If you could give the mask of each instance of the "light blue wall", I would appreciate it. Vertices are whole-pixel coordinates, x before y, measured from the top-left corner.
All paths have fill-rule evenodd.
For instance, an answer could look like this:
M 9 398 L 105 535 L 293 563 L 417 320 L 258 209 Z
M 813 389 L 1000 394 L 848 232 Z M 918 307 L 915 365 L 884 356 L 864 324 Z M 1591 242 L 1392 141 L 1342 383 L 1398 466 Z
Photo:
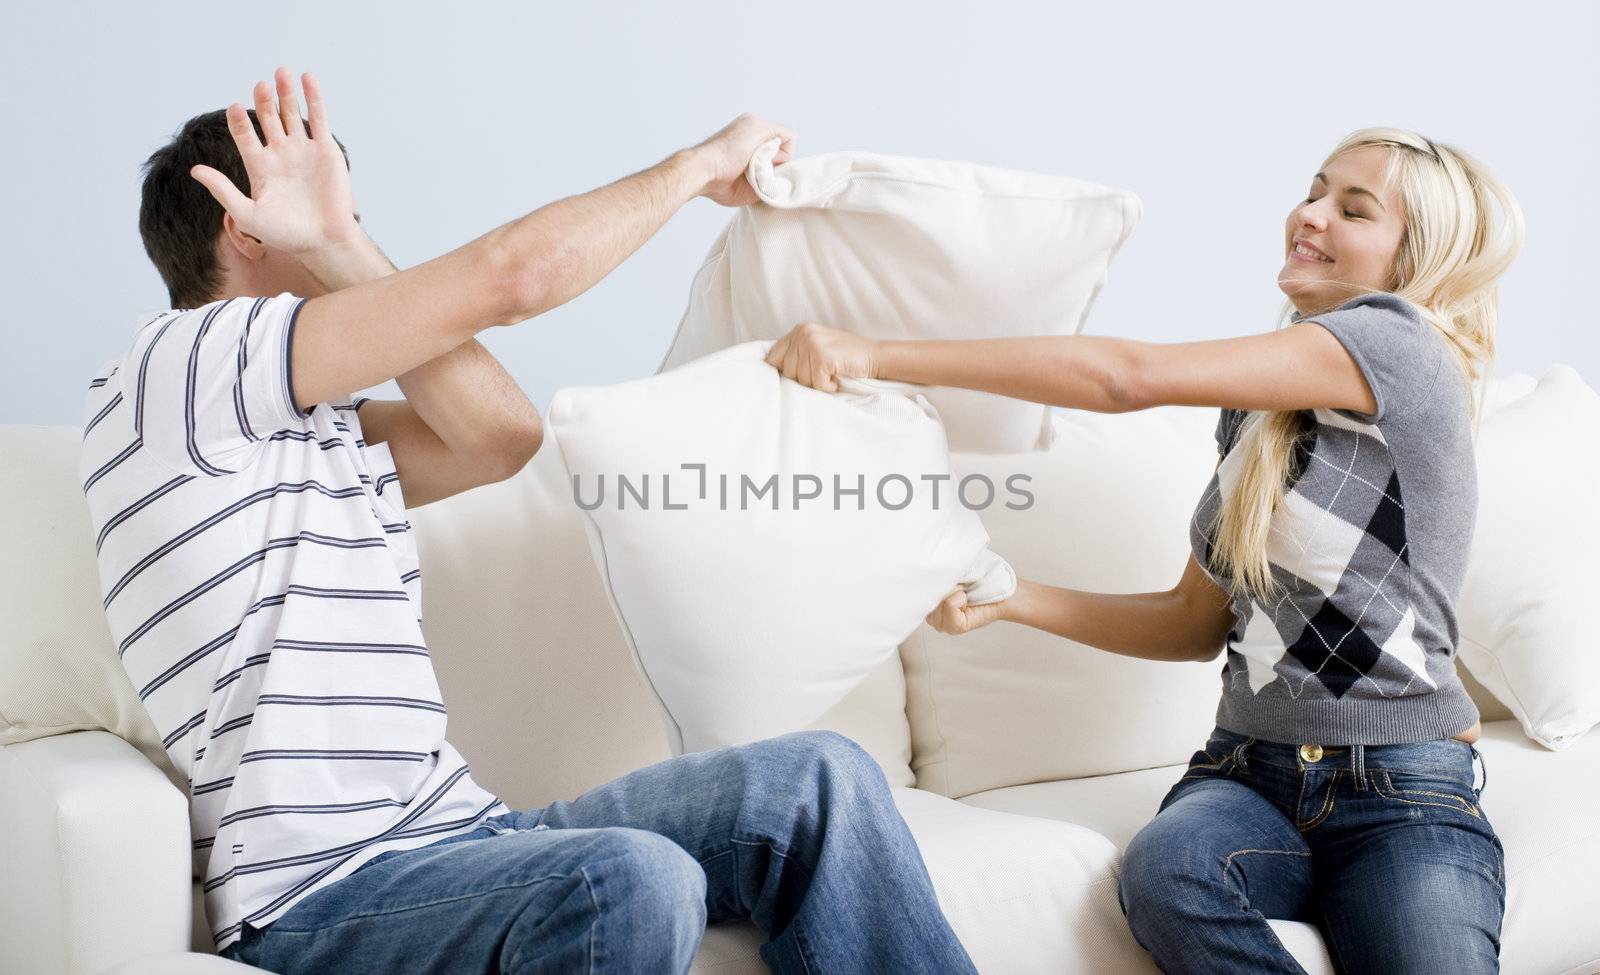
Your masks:
M 366 226 L 401 267 L 429 258 L 521 213 L 644 167 L 749 109 L 798 130 L 800 153 L 856 148 L 1066 173 L 1135 190 L 1146 200 L 1146 218 L 1118 260 L 1087 330 L 1167 342 L 1267 331 L 1281 299 L 1275 287 L 1286 211 L 1303 196 L 1319 159 L 1345 131 L 1372 123 L 1412 127 L 1478 154 L 1514 186 L 1528 215 L 1528 248 L 1503 283 L 1499 375 L 1566 362 L 1600 387 L 1600 320 L 1588 299 L 1600 223 L 1597 5 L 1548 3 L 1289 4 L 819 3 L 220 4 L 7 2 L 0 27 L 0 184 L 6 188 L 4 355 L 0 357 L 0 422 L 79 423 L 84 381 L 127 342 L 138 312 L 165 304 L 137 237 L 138 166 L 186 117 L 245 97 L 277 64 L 318 71 L 330 99 L 335 129 L 352 154 L 356 198 Z M 697 199 L 622 267 L 585 295 L 536 321 L 484 336 L 541 408 L 559 386 L 611 382 L 652 373 L 676 328 L 691 276 L 727 213 Z

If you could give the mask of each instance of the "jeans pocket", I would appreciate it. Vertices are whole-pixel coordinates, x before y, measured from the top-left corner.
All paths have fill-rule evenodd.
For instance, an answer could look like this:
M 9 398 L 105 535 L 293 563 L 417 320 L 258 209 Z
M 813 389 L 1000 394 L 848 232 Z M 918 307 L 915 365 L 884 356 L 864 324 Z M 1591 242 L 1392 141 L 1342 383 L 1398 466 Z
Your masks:
M 1370 775 L 1375 791 L 1388 799 L 1413 805 L 1441 807 L 1465 813 L 1481 820 L 1485 818 L 1476 800 L 1471 781 L 1462 782 L 1458 777 L 1441 773 L 1382 768 L 1370 769 Z
M 1206 748 L 1195 752 L 1179 782 L 1196 778 L 1217 777 L 1225 777 L 1230 773 L 1234 761 L 1232 752 L 1227 750 L 1218 751 L 1217 742 L 1208 742 Z

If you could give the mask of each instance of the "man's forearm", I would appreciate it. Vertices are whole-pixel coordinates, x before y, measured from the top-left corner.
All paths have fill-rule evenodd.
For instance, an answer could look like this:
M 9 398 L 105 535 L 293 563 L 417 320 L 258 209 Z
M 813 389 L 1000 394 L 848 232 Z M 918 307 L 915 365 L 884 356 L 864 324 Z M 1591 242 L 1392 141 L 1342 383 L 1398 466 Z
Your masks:
M 1134 343 L 1130 340 L 1109 337 L 1072 335 L 1003 338 L 959 341 L 921 340 L 889 340 L 876 343 L 873 358 L 877 378 L 920 384 L 961 387 L 1062 407 L 1113 413 L 1128 410 L 1120 390 Z
M 509 438 L 507 433 L 539 427 L 535 409 L 509 373 L 476 339 L 472 339 L 396 377 L 396 382 L 409 405 L 445 447 L 465 457 L 492 453 Z M 319 254 L 306 266 L 330 292 L 395 273 L 396 267 L 365 233 L 337 249 Z
M 569 301 L 599 281 L 655 234 L 675 212 L 704 189 L 708 178 L 702 156 L 692 149 L 680 150 L 654 166 L 588 192 L 555 201 L 521 219 L 504 226 L 485 238 L 500 250 L 502 262 L 516 273 L 537 274 L 537 280 L 527 281 L 521 317 L 531 317 Z

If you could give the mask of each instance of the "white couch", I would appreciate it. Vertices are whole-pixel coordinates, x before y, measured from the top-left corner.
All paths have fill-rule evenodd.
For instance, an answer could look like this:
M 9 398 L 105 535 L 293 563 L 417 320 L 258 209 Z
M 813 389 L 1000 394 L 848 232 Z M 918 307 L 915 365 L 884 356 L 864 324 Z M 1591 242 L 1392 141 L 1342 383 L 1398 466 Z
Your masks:
M 856 738 L 882 765 L 925 858 L 947 916 L 983 972 L 1154 972 L 1154 965 L 1130 935 L 1116 900 L 1118 856 L 1210 730 L 1220 662 L 1189 665 L 1128 660 L 1001 623 L 953 641 L 925 629 L 819 724 Z M 252 972 L 211 955 L 197 885 L 190 876 L 185 797 L 116 661 L 100 608 L 88 519 L 76 478 L 77 429 L 0 426 L 0 621 L 0 973 Z M 663 730 L 607 602 L 553 444 L 515 478 L 411 513 L 423 555 L 425 629 L 451 715 L 449 734 L 481 782 L 519 809 L 567 796 L 668 755 Z M 1031 472 L 1038 505 L 1032 513 L 984 512 L 997 548 L 1027 577 L 1106 592 L 1170 587 L 1187 557 L 1186 518 L 1211 472 L 1215 410 L 1164 408 L 1133 415 L 1062 415 L 1051 454 L 963 460 Z M 1483 805 L 1504 839 L 1509 884 L 1502 953 L 1505 972 L 1599 972 L 1600 732 L 1557 754 L 1528 741 L 1503 706 L 1468 678 L 1486 723 L 1480 747 L 1490 775 Z M 758 932 L 747 923 L 709 929 L 694 972 L 759 973 Z M 1311 973 L 1333 970 L 1314 926 L 1275 920 L 1274 928 Z

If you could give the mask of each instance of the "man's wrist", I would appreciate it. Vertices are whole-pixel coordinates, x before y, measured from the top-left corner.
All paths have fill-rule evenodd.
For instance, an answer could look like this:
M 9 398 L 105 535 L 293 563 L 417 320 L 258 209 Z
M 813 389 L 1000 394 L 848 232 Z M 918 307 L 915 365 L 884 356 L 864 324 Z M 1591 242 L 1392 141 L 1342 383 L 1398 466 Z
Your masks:
M 667 164 L 681 174 L 686 188 L 692 198 L 702 195 L 711 184 L 712 170 L 711 164 L 702 147 L 696 146 L 678 150 L 667 160 Z
M 329 244 L 300 256 L 301 262 L 318 282 L 329 292 L 335 291 L 380 278 L 394 272 L 394 266 L 369 237 L 358 228 L 356 233 L 343 241 Z

